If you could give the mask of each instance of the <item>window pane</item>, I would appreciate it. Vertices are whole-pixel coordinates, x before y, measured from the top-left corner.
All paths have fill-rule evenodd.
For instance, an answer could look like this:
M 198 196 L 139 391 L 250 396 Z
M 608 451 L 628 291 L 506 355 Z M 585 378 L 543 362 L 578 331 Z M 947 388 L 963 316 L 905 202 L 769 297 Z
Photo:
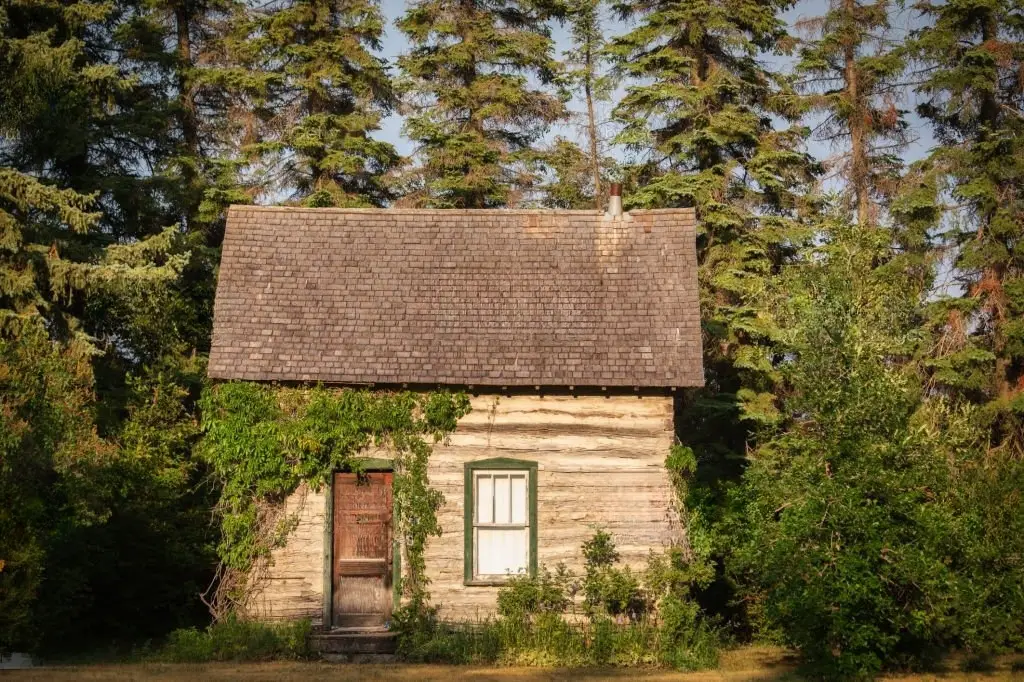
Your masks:
M 494 500 L 493 485 L 493 478 L 489 475 L 484 474 L 477 477 L 476 503 L 476 519 L 478 523 L 493 523 L 493 504 Z
M 528 571 L 528 529 L 506 529 L 478 528 L 477 533 L 477 575 L 500 575 L 524 573 Z
M 527 523 L 527 504 L 528 500 L 527 485 L 527 476 L 524 474 L 514 474 L 511 478 L 511 522 L 517 524 L 523 524 Z
M 510 477 L 507 473 L 494 476 L 494 522 L 498 524 L 507 524 L 511 522 L 510 488 Z

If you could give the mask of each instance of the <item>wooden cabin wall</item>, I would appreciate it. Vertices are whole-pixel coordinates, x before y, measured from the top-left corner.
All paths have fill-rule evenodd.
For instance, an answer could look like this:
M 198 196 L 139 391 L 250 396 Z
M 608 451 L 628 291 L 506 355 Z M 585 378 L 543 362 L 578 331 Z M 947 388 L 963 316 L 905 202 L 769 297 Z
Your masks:
M 683 534 L 675 504 L 674 492 L 664 464 L 673 440 L 672 405 L 671 397 L 595 396 L 480 396 L 472 398 L 472 412 L 462 419 L 447 444 L 436 444 L 429 465 L 430 484 L 444 494 L 446 500 L 438 515 L 444 535 L 429 539 L 425 557 L 432 603 L 440 606 L 443 619 L 475 620 L 494 614 L 498 586 L 464 586 L 464 464 L 469 461 L 505 457 L 538 462 L 538 560 L 553 569 L 560 561 L 580 575 L 583 568 L 580 546 L 599 527 L 612 534 L 625 565 L 643 569 L 651 549 L 659 550 L 680 539 Z M 273 552 L 273 561 L 265 569 L 247 610 L 251 616 L 267 620 L 310 618 L 314 624 L 322 623 L 324 495 L 302 487 L 288 500 L 286 513 L 297 515 L 298 524 L 285 545 Z
M 255 588 L 247 601 L 245 610 L 247 616 L 265 621 L 310 619 L 315 626 L 321 624 L 323 611 L 325 495 L 323 491 L 316 493 L 303 484 L 286 501 L 284 515 L 293 516 L 297 524 L 288 537 L 285 546 L 272 550 L 271 561 L 257 566 L 253 574 Z
M 473 411 L 462 420 L 447 446 L 437 445 L 429 463 L 430 483 L 445 495 L 445 504 L 438 514 L 444 535 L 429 540 L 425 558 L 432 603 L 440 606 L 442 619 L 475 620 L 494 614 L 498 586 L 464 586 L 464 463 L 501 456 L 538 462 L 538 562 L 553 569 L 561 561 L 579 575 L 583 569 L 580 545 L 600 527 L 612 534 L 625 566 L 644 568 L 651 548 L 659 550 L 682 537 L 673 488 L 664 464 L 674 439 L 672 397 L 598 396 L 594 397 L 481 396 L 472 398 Z

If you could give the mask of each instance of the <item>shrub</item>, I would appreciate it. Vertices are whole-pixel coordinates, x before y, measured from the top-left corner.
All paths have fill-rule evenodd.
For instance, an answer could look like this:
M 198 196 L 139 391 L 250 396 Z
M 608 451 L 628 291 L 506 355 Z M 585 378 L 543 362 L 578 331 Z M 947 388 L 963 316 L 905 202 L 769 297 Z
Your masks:
M 744 513 L 745 531 L 737 535 L 730 569 L 762 602 L 764 616 L 801 654 L 806 667 L 817 676 L 835 679 L 867 678 L 886 668 L 926 666 L 941 652 L 961 647 L 976 655 L 1019 644 L 1024 614 L 1020 536 L 1024 520 L 1018 498 L 1023 466 L 989 451 L 975 414 L 935 398 L 923 403 L 916 378 L 893 360 L 893 342 L 886 328 L 863 321 L 862 305 L 851 297 L 849 280 L 819 282 L 817 295 L 799 313 L 792 365 L 786 371 L 793 391 L 787 406 L 793 421 L 787 431 L 767 440 L 755 451 L 736 497 Z
M 577 588 L 574 581 L 574 577 L 567 569 L 565 565 L 560 563 L 553 574 L 547 567 L 542 566 L 537 577 L 525 576 L 515 576 L 509 579 L 507 584 L 499 591 L 497 599 L 498 614 L 505 618 L 520 619 L 543 613 L 564 613 L 570 605 Z
M 498 618 L 476 623 L 445 624 L 438 619 L 436 609 L 399 608 L 392 619 L 399 638 L 399 654 L 407 660 L 436 663 L 559 666 L 606 665 L 666 665 L 689 670 L 711 667 L 717 663 L 717 633 L 706 623 L 697 603 L 688 597 L 690 584 L 679 576 L 686 563 L 681 552 L 651 563 L 659 569 L 649 573 L 657 578 L 653 591 L 645 588 L 639 575 L 613 565 L 620 559 L 611 536 L 600 530 L 582 546 L 587 572 L 583 585 L 588 620 L 580 622 L 566 616 L 581 585 L 563 564 L 553 572 L 543 566 L 536 577 L 515 576 L 498 592 Z M 665 603 L 664 613 L 657 613 L 651 600 L 652 593 Z M 626 622 L 616 622 L 616 616 L 629 615 Z
M 165 646 L 157 655 L 159 659 L 177 663 L 197 663 L 215 661 L 247 661 L 294 660 L 309 657 L 308 639 L 311 628 L 308 620 L 284 624 L 268 624 L 242 620 L 230 617 L 201 630 L 193 628 L 177 630 L 171 633 Z
M 584 604 L 588 613 L 592 618 L 604 614 L 612 616 L 625 616 L 634 621 L 638 619 L 649 610 L 649 603 L 641 588 L 639 578 L 627 567 L 621 569 L 615 566 L 620 558 L 612 536 L 603 530 L 598 528 L 590 540 L 583 543 L 582 550 L 585 562 L 585 574 L 583 585 Z

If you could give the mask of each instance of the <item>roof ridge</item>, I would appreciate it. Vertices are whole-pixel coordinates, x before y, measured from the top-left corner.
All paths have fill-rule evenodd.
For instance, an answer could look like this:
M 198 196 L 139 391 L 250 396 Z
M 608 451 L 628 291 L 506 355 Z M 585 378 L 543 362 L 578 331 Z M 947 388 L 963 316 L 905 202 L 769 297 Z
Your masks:
M 594 209 L 516 209 L 497 208 L 485 209 L 443 209 L 392 207 L 386 208 L 342 208 L 330 207 L 318 208 L 298 206 L 275 206 L 244 204 L 231 204 L 228 209 L 234 211 L 282 212 L 297 212 L 347 214 L 372 214 L 376 213 L 391 214 L 442 214 L 465 215 L 491 214 L 500 215 L 577 215 L 604 216 L 605 212 Z M 684 213 L 694 214 L 694 208 L 661 208 L 659 209 L 632 209 L 626 214 L 643 214 L 656 213 L 661 214 Z

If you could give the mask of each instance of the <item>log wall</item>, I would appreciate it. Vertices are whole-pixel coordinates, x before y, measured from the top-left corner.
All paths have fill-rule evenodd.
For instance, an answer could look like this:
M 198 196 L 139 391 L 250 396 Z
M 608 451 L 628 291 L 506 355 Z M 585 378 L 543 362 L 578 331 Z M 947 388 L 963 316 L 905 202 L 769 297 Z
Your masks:
M 430 484 L 444 494 L 445 502 L 438 515 L 444 535 L 429 540 L 425 557 L 432 603 L 439 605 L 443 619 L 476 621 L 494 613 L 498 586 L 464 586 L 464 463 L 501 456 L 538 462 L 538 562 L 552 568 L 561 561 L 578 574 L 583 573 L 580 546 L 599 526 L 613 535 L 624 564 L 642 569 L 651 549 L 659 550 L 682 538 L 672 485 L 663 464 L 673 441 L 671 397 L 581 397 L 481 396 L 472 398 L 472 409 L 446 444 L 436 444 L 429 468 Z M 272 563 L 265 569 L 247 612 L 265 620 L 309 618 L 317 625 L 322 621 L 324 496 L 301 487 L 287 502 L 287 513 L 297 515 L 298 524 L 285 546 L 274 551 Z
M 504 457 L 538 462 L 538 562 L 552 568 L 561 561 L 578 574 L 583 573 L 580 546 L 599 526 L 613 535 L 624 564 L 637 568 L 645 566 L 650 549 L 662 549 L 682 536 L 671 483 L 663 464 L 673 442 L 672 399 L 668 397 L 481 396 L 472 399 L 473 411 L 463 419 L 447 445 L 436 446 L 430 462 L 430 482 L 446 496 L 439 518 L 444 534 L 429 541 L 425 558 L 432 602 L 440 606 L 443 619 L 476 621 L 494 613 L 498 586 L 464 586 L 464 463 L 475 460 Z
M 270 562 L 256 567 L 252 576 L 255 588 L 249 598 L 246 607 L 246 615 L 262 620 L 296 620 L 307 618 L 315 625 L 322 624 L 324 573 L 324 531 L 326 503 L 324 492 L 312 492 L 304 484 L 286 501 L 285 514 L 294 516 L 296 523 L 284 546 L 273 550 Z

